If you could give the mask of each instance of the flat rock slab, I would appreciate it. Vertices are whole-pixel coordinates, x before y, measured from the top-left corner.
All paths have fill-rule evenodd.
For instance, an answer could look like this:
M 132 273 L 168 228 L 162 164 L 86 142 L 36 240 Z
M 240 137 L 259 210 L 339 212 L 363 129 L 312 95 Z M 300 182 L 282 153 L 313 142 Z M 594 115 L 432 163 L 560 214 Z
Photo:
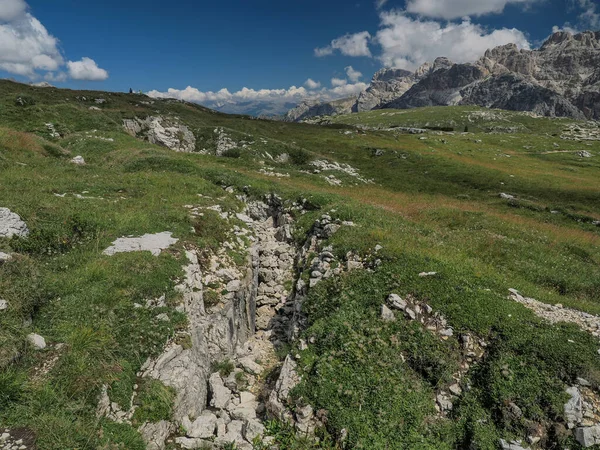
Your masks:
M 10 238 L 14 236 L 23 237 L 27 236 L 29 233 L 26 223 L 21 220 L 20 216 L 14 213 L 7 208 L 0 207 L 0 238 Z
M 178 242 L 178 239 L 172 237 L 172 232 L 161 232 L 163 233 L 151 234 L 146 234 L 140 237 L 128 237 L 120 238 L 113 242 L 112 246 L 104 250 L 103 254 L 106 255 L 111 256 L 118 253 L 144 251 L 150 251 L 155 256 L 160 255 L 161 251 L 168 248 L 172 245 Z

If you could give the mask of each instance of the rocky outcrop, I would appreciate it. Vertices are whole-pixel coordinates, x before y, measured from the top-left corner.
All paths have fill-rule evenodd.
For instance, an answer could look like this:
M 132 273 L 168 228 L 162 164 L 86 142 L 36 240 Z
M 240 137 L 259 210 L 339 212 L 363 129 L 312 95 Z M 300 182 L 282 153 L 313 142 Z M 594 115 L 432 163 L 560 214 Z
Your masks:
M 342 99 L 324 102 L 317 100 L 305 100 L 297 106 L 286 113 L 284 120 L 290 122 L 298 122 L 312 117 L 321 116 L 331 116 L 350 113 L 354 111 L 356 101 L 356 97 L 352 97 Z
M 159 116 L 150 116 L 144 119 L 138 118 L 123 120 L 123 126 L 126 132 L 135 137 L 142 138 L 153 144 L 160 145 L 179 152 L 194 152 L 196 149 L 196 138 L 189 128 L 175 119 L 166 118 Z
M 7 208 L 0 208 L 0 238 L 12 238 L 13 236 L 20 237 L 26 237 L 29 233 L 28 228 L 24 221 L 22 221 L 20 216 Z

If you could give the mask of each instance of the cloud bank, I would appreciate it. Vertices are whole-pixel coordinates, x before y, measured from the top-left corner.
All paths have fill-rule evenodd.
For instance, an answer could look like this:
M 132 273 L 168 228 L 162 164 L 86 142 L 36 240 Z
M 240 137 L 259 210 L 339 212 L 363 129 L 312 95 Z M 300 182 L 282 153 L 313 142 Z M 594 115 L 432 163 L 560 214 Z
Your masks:
M 0 70 L 32 79 L 36 79 L 44 75 L 47 80 L 64 81 L 65 75 L 59 71 L 65 64 L 65 59 L 59 49 L 59 42 L 57 38 L 50 34 L 41 22 L 30 13 L 27 3 L 23 0 L 0 0 Z M 96 80 L 108 78 L 108 73 L 102 69 L 98 68 L 95 62 L 88 58 L 84 58 L 80 61 L 66 63 L 71 74 L 70 66 L 74 65 L 75 69 L 73 73 L 79 76 L 78 80 Z M 105 78 L 100 77 L 101 72 L 105 74 Z M 87 70 L 82 70 L 84 66 Z
M 509 43 L 515 43 L 518 47 L 528 49 L 530 45 L 524 33 L 519 30 L 506 28 L 489 31 L 477 24 L 472 23 L 468 18 L 459 23 L 452 22 L 442 23 L 435 21 L 412 18 L 399 11 L 392 11 L 380 13 L 381 27 L 376 36 L 377 41 L 381 48 L 381 54 L 379 58 L 385 66 L 409 69 L 415 69 L 425 62 L 431 61 L 440 56 L 445 56 L 455 62 L 467 62 L 476 60 L 488 49 Z

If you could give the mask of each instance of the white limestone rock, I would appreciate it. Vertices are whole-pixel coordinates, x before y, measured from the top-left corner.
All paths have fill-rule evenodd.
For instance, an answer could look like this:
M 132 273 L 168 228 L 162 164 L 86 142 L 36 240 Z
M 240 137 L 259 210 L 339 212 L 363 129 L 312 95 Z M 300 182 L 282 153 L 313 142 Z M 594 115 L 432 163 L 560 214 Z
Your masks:
M 158 256 L 165 249 L 178 242 L 178 238 L 173 238 L 171 232 L 161 232 L 163 233 L 150 234 L 146 234 L 140 237 L 126 237 L 120 238 L 113 242 L 113 245 L 104 250 L 103 254 L 110 256 L 120 253 L 127 252 L 146 251 L 150 251 L 154 256 Z
M 12 238 L 13 236 L 22 237 L 28 236 L 29 232 L 26 224 L 19 215 L 6 208 L 0 207 L 0 238 Z
M 70 163 L 81 166 L 86 165 L 86 163 L 83 157 L 78 155 L 69 161 L 72 162 Z
M 40 350 L 46 348 L 46 343 L 45 339 L 41 336 L 38 334 L 32 333 L 27 336 L 27 337 L 29 341 L 33 346 L 35 349 Z

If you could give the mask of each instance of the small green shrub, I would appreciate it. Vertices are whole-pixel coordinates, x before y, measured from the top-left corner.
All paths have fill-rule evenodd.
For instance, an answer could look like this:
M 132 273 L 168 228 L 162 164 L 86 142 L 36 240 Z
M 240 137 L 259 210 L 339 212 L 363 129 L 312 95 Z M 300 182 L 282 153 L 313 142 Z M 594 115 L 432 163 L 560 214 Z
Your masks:
M 66 157 L 68 154 L 68 152 L 56 145 L 48 143 L 44 143 L 42 146 L 48 155 L 53 157 L 58 158 Z
M 33 97 L 20 94 L 22 95 L 18 95 L 15 99 L 15 106 L 23 107 L 32 106 L 36 104 L 36 100 Z
M 190 174 L 198 171 L 198 167 L 191 162 L 185 160 L 175 159 L 163 156 L 149 156 L 151 157 L 142 158 L 131 161 L 125 164 L 124 167 L 125 172 L 143 172 L 147 171 L 156 172 L 172 172 L 184 174 Z
M 240 158 L 241 156 L 241 150 L 238 148 L 232 148 L 222 153 L 223 158 L 224 157 L 231 158 Z
M 302 149 L 298 148 L 291 148 L 288 152 L 290 159 L 291 163 L 295 165 L 300 166 L 307 164 L 311 159 L 311 154 L 306 151 Z
M 173 404 L 175 397 L 175 389 L 166 386 L 158 380 L 142 380 L 135 402 L 138 406 L 132 419 L 134 425 L 138 426 L 146 422 L 157 422 L 163 420 L 169 420 L 172 414 Z
M 222 377 L 226 377 L 230 375 L 233 371 L 235 368 L 235 366 L 232 361 L 228 360 L 224 360 L 222 361 L 214 362 L 212 366 L 212 372 L 216 372 L 218 371 L 221 375 Z
M 33 229 L 28 237 L 16 237 L 11 240 L 10 244 L 14 251 L 34 255 L 48 255 L 65 253 L 69 251 L 76 245 L 93 239 L 97 236 L 98 227 L 96 223 L 91 220 L 76 215 L 69 218 L 62 223 L 58 224 L 48 224 L 47 227 Z
M 220 296 L 218 292 L 214 290 L 210 290 L 209 289 L 205 290 L 203 295 L 204 303 L 205 307 L 211 307 L 217 305 L 220 301 Z

